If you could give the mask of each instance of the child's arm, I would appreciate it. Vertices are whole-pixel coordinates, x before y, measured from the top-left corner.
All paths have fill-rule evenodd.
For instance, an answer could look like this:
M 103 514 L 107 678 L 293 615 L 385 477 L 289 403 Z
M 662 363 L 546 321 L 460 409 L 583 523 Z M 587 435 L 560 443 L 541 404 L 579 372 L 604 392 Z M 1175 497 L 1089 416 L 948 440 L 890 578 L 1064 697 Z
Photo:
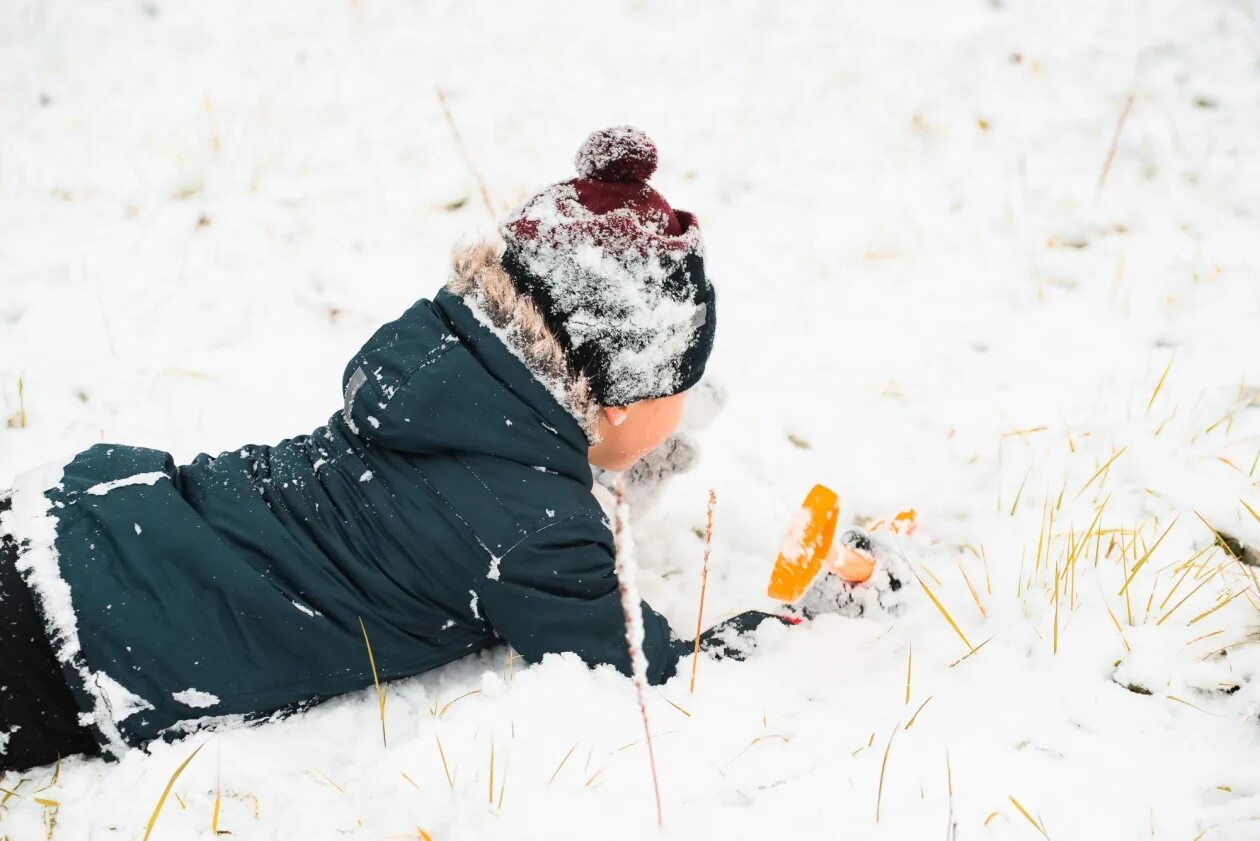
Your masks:
M 574 652 L 588 665 L 610 664 L 626 675 L 630 673 L 624 616 L 616 579 L 611 536 L 600 522 L 587 516 L 576 516 L 543 530 L 500 561 L 500 578 L 487 580 L 481 595 L 481 604 L 489 624 L 528 662 L 539 662 L 547 653 Z M 649 683 L 661 684 L 674 675 L 679 660 L 693 652 L 693 642 L 678 639 L 663 617 L 643 602 L 644 654 L 647 660 Z M 737 616 L 701 635 L 701 648 L 721 656 L 740 657 L 746 649 L 741 640 L 764 620 L 785 621 L 771 615 L 752 612 Z M 601 533 L 609 535 L 607 542 L 600 538 Z
M 592 539 L 591 517 L 576 517 L 541 532 L 501 561 L 499 580 L 487 580 L 480 597 L 484 615 L 496 632 L 530 663 L 539 662 L 547 653 L 574 652 L 588 665 L 610 664 L 625 674 L 631 674 L 624 616 L 613 565 L 612 547 Z M 678 657 L 667 621 L 643 602 L 644 655 L 647 660 L 649 683 L 660 684 L 673 675 Z

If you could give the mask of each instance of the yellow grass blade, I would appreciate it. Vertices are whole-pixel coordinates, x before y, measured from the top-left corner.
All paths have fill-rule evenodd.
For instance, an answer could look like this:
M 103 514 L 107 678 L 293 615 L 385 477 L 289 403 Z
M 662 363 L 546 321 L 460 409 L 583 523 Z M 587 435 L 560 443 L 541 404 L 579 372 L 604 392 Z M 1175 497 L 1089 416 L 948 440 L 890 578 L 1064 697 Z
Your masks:
M 1257 522 L 1260 523 L 1260 514 L 1254 509 L 1244 500 L 1240 498 L 1240 502 Z
M 904 702 L 907 706 L 910 701 L 911 693 L 912 655 L 913 651 L 911 643 L 908 652 L 906 677 L 905 698 Z
M 1218 713 L 1213 713 L 1187 701 L 1175 696 L 1168 695 L 1164 696 L 1169 700 L 1186 706 L 1208 715 L 1220 717 Z
M 1130 570 L 1128 571 L 1125 582 L 1118 594 L 1127 594 L 1127 591 L 1138 572 L 1146 563 L 1162 542 L 1167 535 L 1176 524 L 1180 516 L 1174 518 L 1170 524 Z M 1132 624 L 1131 617 L 1130 618 L 1130 624 Z
M 994 638 L 990 637 L 969 652 L 953 662 L 949 664 L 948 668 L 951 668 L 955 667 L 984 648 L 986 644 Z
M 476 689 L 458 696 L 440 708 L 437 714 L 437 717 L 443 717 L 450 708 L 459 701 L 480 693 L 482 689 Z
M 1206 527 L 1211 530 L 1215 538 L 1217 544 L 1221 545 L 1226 551 L 1229 556 L 1241 566 L 1251 579 L 1257 590 L 1260 591 L 1260 580 L 1251 566 L 1244 562 L 1244 560 L 1236 554 L 1222 535 L 1200 514 L 1196 510 L 1195 514 Z
M 1098 469 L 1082 487 L 1076 496 L 1078 498 L 1088 489 L 1090 485 L 1112 466 L 1112 465 L 1127 449 L 1127 445 L 1118 451 L 1105 463 Z
M 987 611 L 982 602 L 975 588 L 970 581 L 965 570 L 962 565 L 961 560 L 959 560 L 958 565 L 961 574 L 967 586 L 969 591 L 973 598 L 982 617 L 987 619 Z
M 877 824 L 880 819 L 882 800 L 882 793 L 890 751 L 896 733 L 900 726 L 900 722 L 893 729 L 884 753 L 881 767 L 877 792 L 877 796 L 875 818 Z
M 1016 808 L 1043 836 L 1048 837 L 1045 831 L 1039 823 L 1033 817 L 1023 805 L 1012 795 L 1008 795 L 1008 799 Z
M 576 741 L 573 746 L 566 753 L 547 782 L 547 787 L 549 787 L 557 776 L 577 747 Z
M 1246 588 L 1242 589 L 1220 602 L 1218 604 L 1194 617 L 1186 626 L 1189 627 L 1227 605 L 1240 596 L 1247 592 Z
M 975 649 L 947 610 L 936 596 L 916 572 L 915 576 L 924 591 L 950 626 L 964 643 L 973 653 Z
M 444 772 L 450 788 L 453 792 L 453 781 L 440 739 L 435 733 L 435 738 L 442 766 Z
M 687 710 L 663 695 L 659 695 L 667 703 L 688 718 L 692 717 L 692 714 Z
M 358 617 L 368 655 L 372 673 L 375 690 L 377 696 L 383 746 L 387 746 L 385 716 L 386 696 L 379 680 L 378 674 L 370 641 L 362 618 Z
M 1166 612 L 1156 623 L 1157 626 L 1161 625 L 1176 612 L 1176 610 L 1213 579 L 1218 572 L 1223 568 L 1224 564 L 1220 565 L 1198 585 Z
M 175 783 L 184 770 L 206 744 L 204 741 L 179 765 L 168 780 L 164 789 L 155 806 L 147 823 L 145 832 L 143 837 L 144 841 L 148 840 L 164 805 Z
M 913 714 L 903 729 L 908 731 L 914 724 L 918 716 L 931 700 L 933 696 L 929 696 Z
M 212 810 L 211 825 L 212 835 L 217 836 L 220 834 L 218 827 L 219 818 L 221 806 L 221 794 L 217 789 Z
M 1164 384 L 1173 363 L 1175 356 L 1170 356 L 1169 360 L 1151 395 L 1146 408 L 1146 412 L 1148 415 L 1158 395 Z

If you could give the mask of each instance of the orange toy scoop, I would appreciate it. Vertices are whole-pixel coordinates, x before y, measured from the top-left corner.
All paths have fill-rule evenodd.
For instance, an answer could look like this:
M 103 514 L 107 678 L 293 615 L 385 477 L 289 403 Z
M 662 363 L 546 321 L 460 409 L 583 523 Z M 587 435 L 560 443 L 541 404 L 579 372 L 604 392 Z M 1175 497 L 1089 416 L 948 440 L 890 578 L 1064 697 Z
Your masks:
M 772 571 L 767 592 L 770 597 L 786 603 L 794 603 L 801 598 L 819 573 L 832 548 L 840 507 L 837 493 L 822 485 L 816 485 L 808 494 L 785 535 Z

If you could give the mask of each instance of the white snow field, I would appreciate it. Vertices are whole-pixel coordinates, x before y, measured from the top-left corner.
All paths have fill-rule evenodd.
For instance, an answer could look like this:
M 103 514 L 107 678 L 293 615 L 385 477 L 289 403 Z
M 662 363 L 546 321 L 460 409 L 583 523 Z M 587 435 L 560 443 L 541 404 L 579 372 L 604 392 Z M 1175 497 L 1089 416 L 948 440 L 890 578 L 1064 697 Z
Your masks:
M 372 688 L 278 723 L 193 736 L 112 762 L 75 760 L 0 780 L 0 839 L 141 839 L 172 773 L 200 746 L 161 808 L 151 839 L 476 839 L 792 838 L 1232 841 L 1260 838 L 1260 595 L 1256 573 L 1216 545 L 1211 526 L 1260 546 L 1260 429 L 1260 6 L 1241 0 L 959 0 L 530 4 L 356 0 L 174 2 L 170 0 L 5 0 L 0 5 L 0 483 L 101 440 L 168 448 L 179 460 L 310 431 L 339 408 L 342 366 L 374 329 L 444 283 L 450 246 L 493 229 L 470 165 L 481 175 L 498 216 L 542 184 L 572 176 L 572 156 L 589 130 L 626 122 L 645 128 L 662 150 L 655 186 L 701 219 L 722 319 L 711 371 L 728 386 L 730 403 L 706 434 L 704 458 L 636 527 L 640 591 L 688 638 L 696 623 L 707 488 L 719 493 L 705 625 L 749 607 L 765 608 L 769 565 L 797 505 L 815 481 L 840 491 L 846 524 L 917 510 L 918 531 L 896 538 L 916 570 L 902 613 L 767 629 L 747 663 L 706 659 L 647 696 L 664 808 L 659 830 L 636 696 L 630 680 L 563 655 L 526 669 L 502 650 L 388 686 L 385 749 Z M 437 98 L 441 89 L 463 140 L 461 152 Z

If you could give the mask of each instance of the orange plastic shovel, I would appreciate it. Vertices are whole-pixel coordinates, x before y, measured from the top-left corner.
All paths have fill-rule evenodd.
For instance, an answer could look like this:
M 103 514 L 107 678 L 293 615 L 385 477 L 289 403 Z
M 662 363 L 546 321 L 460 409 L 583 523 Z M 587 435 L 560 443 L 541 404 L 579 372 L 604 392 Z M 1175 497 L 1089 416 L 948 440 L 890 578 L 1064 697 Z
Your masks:
M 874 570 L 875 562 L 869 553 L 847 545 L 841 546 L 833 558 L 832 551 L 840 505 L 838 496 L 826 486 L 816 485 L 807 496 L 792 522 L 784 538 L 772 572 L 767 592 L 774 599 L 793 604 L 804 595 L 825 564 L 842 579 L 852 583 L 860 583 L 870 578 Z
M 770 597 L 786 603 L 794 603 L 802 597 L 820 571 L 831 550 L 839 514 L 839 498 L 835 492 L 820 483 L 810 491 L 791 523 L 781 545 L 771 576 L 767 592 Z

